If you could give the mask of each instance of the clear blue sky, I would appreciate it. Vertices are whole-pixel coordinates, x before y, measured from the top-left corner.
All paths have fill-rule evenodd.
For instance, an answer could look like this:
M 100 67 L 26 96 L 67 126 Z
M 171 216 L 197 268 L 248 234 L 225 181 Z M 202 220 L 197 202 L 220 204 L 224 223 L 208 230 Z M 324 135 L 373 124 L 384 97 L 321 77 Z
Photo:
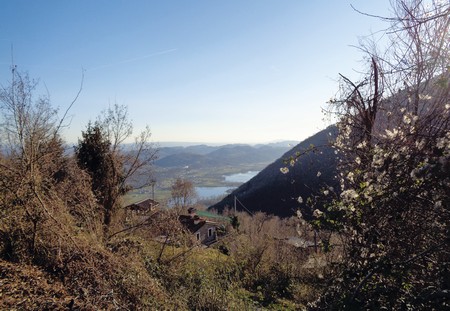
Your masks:
M 390 11 L 389 0 L 337 0 L 333 1 L 273 0 L 132 1 L 118 0 L 41 1 L 1 0 L 0 5 L 0 83 L 6 85 L 10 79 L 11 49 L 13 44 L 14 63 L 23 71 L 40 80 L 50 94 L 53 105 L 64 111 L 77 93 L 84 68 L 84 85 L 81 95 L 70 113 L 72 119 L 70 128 L 64 132 L 67 141 L 75 142 L 89 121 L 114 102 L 127 105 L 136 130 L 142 129 L 147 123 L 151 128 L 154 141 L 182 141 L 232 143 L 246 143 L 265 142 L 284 139 L 301 140 L 325 127 L 321 108 L 336 93 L 338 72 L 352 77 L 360 66 L 361 53 L 350 45 L 357 45 L 359 37 L 381 29 L 386 26 L 375 19 L 362 16 L 352 10 L 350 4 L 365 12 L 387 16 Z

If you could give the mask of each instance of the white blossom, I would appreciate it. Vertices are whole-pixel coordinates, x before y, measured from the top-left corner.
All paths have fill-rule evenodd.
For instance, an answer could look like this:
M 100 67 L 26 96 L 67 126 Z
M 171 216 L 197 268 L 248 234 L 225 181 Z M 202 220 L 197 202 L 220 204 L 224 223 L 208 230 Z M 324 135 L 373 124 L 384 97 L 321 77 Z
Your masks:
M 281 173 L 286 174 L 289 172 L 289 168 L 285 167 L 281 167 L 283 168 L 280 168 Z
M 323 212 L 318 209 L 315 209 L 313 212 L 313 216 L 317 218 L 320 218 L 323 214 Z
M 419 99 L 424 100 L 428 100 L 433 98 L 429 95 L 427 94 L 419 94 Z
M 367 146 L 367 141 L 364 141 L 362 142 L 357 145 L 357 149 L 362 149 Z
M 387 138 L 391 139 L 395 138 L 398 134 L 398 129 L 394 128 L 396 129 L 393 129 L 392 131 L 388 129 L 385 129 L 386 134 Z
M 418 150 L 422 150 L 425 145 L 425 140 L 423 139 L 419 140 L 421 141 L 416 141 L 415 144 L 418 149 Z
M 450 149 L 450 139 L 447 137 L 441 137 L 436 140 L 436 147 L 439 149 Z M 450 136 L 448 133 L 447 136 Z
M 411 119 L 408 115 L 404 115 L 403 117 L 403 121 L 405 124 L 409 124 L 411 123 Z
M 374 167 L 379 167 L 383 165 L 384 163 L 384 158 L 377 154 L 376 153 L 373 157 L 372 163 Z
M 302 204 L 303 203 L 303 199 L 300 195 L 297 199 L 298 203 Z
M 365 193 L 364 196 L 364 198 L 368 201 L 366 202 L 371 203 L 373 200 L 372 196 L 368 195 L 370 194 Z
M 358 193 L 353 189 L 349 189 L 344 191 L 343 191 L 340 196 L 345 200 L 350 200 L 355 199 L 359 197 Z
M 321 176 L 321 172 L 319 170 L 317 173 L 317 177 L 320 177 Z
M 349 172 L 347 175 L 347 179 L 352 182 L 354 182 L 354 173 L 353 172 Z

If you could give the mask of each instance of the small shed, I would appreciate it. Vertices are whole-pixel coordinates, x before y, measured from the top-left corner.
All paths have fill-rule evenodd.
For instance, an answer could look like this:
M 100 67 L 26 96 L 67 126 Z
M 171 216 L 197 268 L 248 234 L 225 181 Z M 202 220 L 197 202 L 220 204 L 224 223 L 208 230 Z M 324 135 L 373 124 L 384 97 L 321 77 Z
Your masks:
M 127 217 L 127 219 L 134 216 L 139 216 L 137 217 L 145 216 L 149 215 L 151 212 L 155 211 L 159 204 L 158 202 L 152 199 L 148 198 L 149 199 L 142 200 L 131 204 L 126 206 L 125 209 Z

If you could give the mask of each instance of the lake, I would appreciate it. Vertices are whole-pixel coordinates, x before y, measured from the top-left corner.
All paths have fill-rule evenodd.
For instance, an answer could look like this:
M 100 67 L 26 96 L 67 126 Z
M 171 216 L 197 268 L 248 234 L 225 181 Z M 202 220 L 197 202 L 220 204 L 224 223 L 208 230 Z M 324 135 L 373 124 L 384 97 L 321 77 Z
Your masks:
M 227 194 L 227 191 L 230 191 L 236 187 L 218 186 L 216 187 L 195 187 L 197 193 L 199 198 L 203 199 L 220 196 Z M 227 182 L 244 183 L 251 179 L 259 173 L 258 171 L 249 171 L 245 173 L 240 173 L 228 175 L 224 175 L 225 181 Z
M 233 189 L 233 187 L 219 186 L 217 187 L 195 187 L 197 194 L 200 199 L 204 199 L 214 197 L 221 196 L 225 194 L 229 190 Z
M 245 173 L 240 173 L 228 175 L 224 175 L 225 181 L 229 182 L 233 182 L 244 183 L 246 182 L 255 176 L 260 172 L 258 171 L 249 171 Z

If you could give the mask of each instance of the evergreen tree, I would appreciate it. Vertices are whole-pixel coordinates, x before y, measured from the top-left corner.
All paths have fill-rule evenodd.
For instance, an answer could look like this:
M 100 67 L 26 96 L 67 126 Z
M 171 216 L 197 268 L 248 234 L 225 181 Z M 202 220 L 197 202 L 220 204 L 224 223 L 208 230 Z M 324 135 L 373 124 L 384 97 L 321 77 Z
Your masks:
M 105 136 L 102 129 L 98 123 L 93 124 L 89 123 L 87 127 L 86 131 L 82 132 L 82 138 L 78 143 L 76 150 L 77 161 L 79 166 L 88 172 L 92 180 L 92 190 L 96 197 L 99 203 L 103 208 L 103 224 L 106 230 L 110 226 L 113 213 L 117 207 L 118 201 L 118 197 L 126 192 L 123 181 L 123 164 L 120 159 L 113 154 L 111 150 L 111 142 Z

